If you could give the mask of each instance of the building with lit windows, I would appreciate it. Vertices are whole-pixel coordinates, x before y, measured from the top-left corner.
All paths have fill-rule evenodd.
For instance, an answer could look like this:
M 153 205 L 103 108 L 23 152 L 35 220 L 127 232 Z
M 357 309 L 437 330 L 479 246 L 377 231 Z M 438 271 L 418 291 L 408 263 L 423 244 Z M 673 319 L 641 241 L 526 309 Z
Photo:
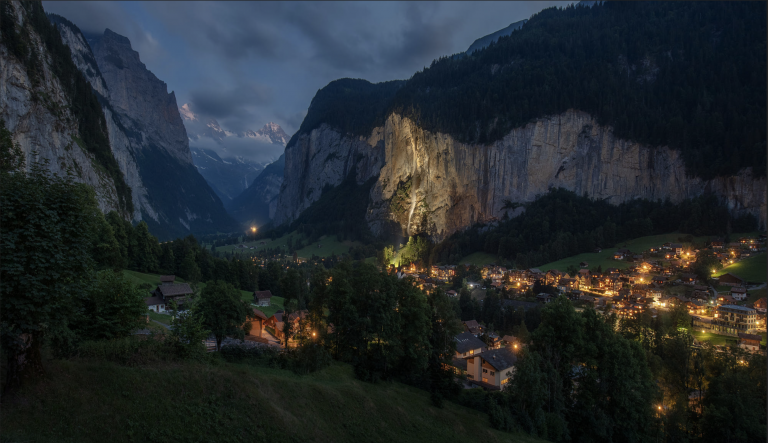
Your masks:
M 717 307 L 712 324 L 712 331 L 722 334 L 735 336 L 739 333 L 747 333 L 748 331 L 757 327 L 757 312 L 755 309 L 742 306 L 732 305 L 723 305 Z

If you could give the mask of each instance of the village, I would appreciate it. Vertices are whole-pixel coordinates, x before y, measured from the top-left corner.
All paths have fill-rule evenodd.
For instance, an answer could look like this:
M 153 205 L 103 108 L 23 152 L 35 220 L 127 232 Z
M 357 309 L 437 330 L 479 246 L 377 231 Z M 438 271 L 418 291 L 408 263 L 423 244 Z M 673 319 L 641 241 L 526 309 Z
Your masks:
M 494 291 L 504 302 L 502 306 L 520 307 L 525 310 L 543 306 L 561 295 L 567 297 L 579 311 L 589 306 L 604 314 L 614 313 L 621 319 L 635 318 L 641 315 L 655 316 L 662 312 L 682 307 L 690 314 L 694 345 L 700 345 L 708 337 L 720 338 L 720 344 L 734 344 L 748 352 L 765 353 L 766 312 L 767 304 L 766 297 L 752 298 L 753 291 L 765 290 L 765 282 L 748 281 L 736 274 L 728 272 L 703 278 L 692 270 L 698 253 L 706 251 L 724 267 L 765 252 L 765 237 L 745 238 L 729 243 L 716 239 L 709 241 L 704 250 L 682 243 L 669 242 L 641 251 L 631 251 L 621 247 L 609 258 L 618 265 L 605 269 L 590 267 L 589 263 L 581 262 L 578 269 L 560 270 L 514 269 L 493 265 L 435 265 L 425 269 L 414 263 L 402 267 L 389 266 L 389 272 L 401 279 L 408 278 L 424 292 L 442 290 L 450 297 L 458 298 L 460 291 L 465 291 L 481 305 L 488 291 Z M 501 390 L 513 373 L 517 350 L 526 344 L 514 335 L 502 334 L 475 320 L 466 320 L 462 322 L 464 331 L 455 337 L 456 351 L 450 369 L 464 381 L 465 387 L 481 387 L 488 390 Z M 245 328 L 249 331 L 242 342 L 252 346 L 293 347 L 299 334 L 317 335 L 305 327 L 308 310 L 297 310 L 286 316 L 282 306 L 275 308 L 275 298 L 269 290 L 252 292 L 253 317 Z M 174 283 L 174 276 L 162 276 L 161 283 L 146 302 L 150 311 L 165 313 L 172 298 L 180 303 L 194 292 L 188 283 Z M 284 332 L 287 321 L 293 334 L 286 338 Z M 457 274 L 462 276 L 459 291 L 455 290 Z M 295 266 L 302 261 L 294 259 L 283 267 Z M 205 342 L 211 351 L 215 349 L 213 341 Z M 235 343 L 235 339 L 225 339 L 229 343 Z

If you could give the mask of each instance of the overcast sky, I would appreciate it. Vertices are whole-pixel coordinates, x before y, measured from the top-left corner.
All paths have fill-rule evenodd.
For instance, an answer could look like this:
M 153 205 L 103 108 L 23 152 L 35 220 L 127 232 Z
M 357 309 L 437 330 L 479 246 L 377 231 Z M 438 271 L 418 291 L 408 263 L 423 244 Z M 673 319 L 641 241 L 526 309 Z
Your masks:
M 257 130 L 270 120 L 280 124 L 290 136 L 297 130 L 315 92 L 333 80 L 346 77 L 361 78 L 374 82 L 408 78 L 440 56 L 465 51 L 473 41 L 552 5 L 563 6 L 573 2 L 325 2 L 252 2 L 42 2 L 46 11 L 62 15 L 87 32 L 101 33 L 106 28 L 128 37 L 146 65 L 156 76 L 168 84 L 169 91 L 175 91 L 179 106 L 189 102 L 196 113 L 216 118 L 225 129 L 237 132 L 248 129 Z

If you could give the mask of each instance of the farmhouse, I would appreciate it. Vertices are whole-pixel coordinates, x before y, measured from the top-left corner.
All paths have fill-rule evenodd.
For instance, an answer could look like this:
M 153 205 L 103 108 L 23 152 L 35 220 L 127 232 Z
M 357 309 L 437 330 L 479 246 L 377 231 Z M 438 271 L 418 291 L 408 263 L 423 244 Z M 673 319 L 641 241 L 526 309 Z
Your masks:
M 145 302 L 150 310 L 157 312 L 165 312 L 168 308 L 171 301 L 174 299 L 179 306 L 183 305 L 189 295 L 193 294 L 193 291 L 187 282 L 178 284 L 174 283 L 165 283 L 158 286 L 155 290 L 151 292 L 152 296 L 146 299 Z
M 744 286 L 745 280 L 731 273 L 725 273 L 719 277 L 719 282 L 721 285 L 734 286 Z
M 738 333 L 739 343 L 739 347 L 747 350 L 753 352 L 759 351 L 762 338 L 760 335 L 749 334 L 745 333 Z

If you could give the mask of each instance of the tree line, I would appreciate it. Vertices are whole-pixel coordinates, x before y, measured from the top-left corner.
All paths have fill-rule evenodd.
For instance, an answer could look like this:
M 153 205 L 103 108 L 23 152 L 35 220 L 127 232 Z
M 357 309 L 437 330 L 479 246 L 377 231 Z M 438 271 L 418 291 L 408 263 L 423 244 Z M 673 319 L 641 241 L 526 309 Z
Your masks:
M 455 263 L 470 253 L 482 251 L 499 256 L 501 260 L 523 269 L 540 265 L 585 252 L 591 252 L 598 248 L 609 248 L 622 241 L 643 236 L 679 231 L 697 236 L 708 235 L 728 236 L 731 232 L 748 232 L 757 229 L 757 221 L 753 215 L 731 215 L 726 205 L 710 194 L 676 203 L 635 199 L 615 206 L 601 200 L 577 195 L 573 192 L 557 188 L 532 202 L 524 204 L 525 212 L 513 218 L 509 218 L 506 213 L 500 221 L 486 225 L 476 225 L 462 232 L 458 232 L 433 247 L 429 254 L 431 263 Z

